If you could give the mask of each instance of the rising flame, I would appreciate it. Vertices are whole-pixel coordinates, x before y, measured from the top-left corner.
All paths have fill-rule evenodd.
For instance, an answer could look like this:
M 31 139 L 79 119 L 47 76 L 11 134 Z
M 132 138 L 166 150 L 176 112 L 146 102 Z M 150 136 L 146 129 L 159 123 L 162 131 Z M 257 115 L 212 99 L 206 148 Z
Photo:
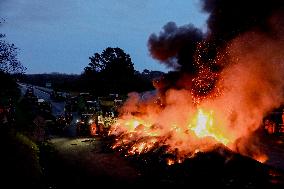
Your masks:
M 111 128 L 109 135 L 117 135 L 116 141 L 112 148 L 127 151 L 127 155 L 146 153 L 157 147 L 164 145 L 168 145 L 168 152 L 172 152 L 179 148 L 179 153 L 176 160 L 170 159 L 166 162 L 170 165 L 174 163 L 179 162 L 188 157 L 192 157 L 197 152 L 208 150 L 216 144 L 221 143 L 225 145 L 229 145 L 232 139 L 225 131 L 221 129 L 217 123 L 213 110 L 207 111 L 199 107 L 194 114 L 187 120 L 189 120 L 185 125 L 169 124 L 171 126 L 155 126 L 159 124 L 154 120 L 148 120 L 135 116 L 128 116 L 120 118 Z

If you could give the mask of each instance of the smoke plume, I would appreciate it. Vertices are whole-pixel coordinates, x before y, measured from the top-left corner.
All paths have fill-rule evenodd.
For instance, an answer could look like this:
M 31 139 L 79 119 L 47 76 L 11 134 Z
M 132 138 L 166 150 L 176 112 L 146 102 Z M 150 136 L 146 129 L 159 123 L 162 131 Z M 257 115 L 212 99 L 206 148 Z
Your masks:
M 201 30 L 197 28 L 190 24 L 185 26 L 179 27 L 173 22 L 169 22 L 163 27 L 163 31 L 160 32 L 159 36 L 152 34 L 149 38 L 149 49 L 153 58 L 160 60 L 161 62 L 165 64 L 169 67 L 180 70 L 185 70 L 188 72 L 194 72 L 193 65 L 189 63 L 193 61 L 193 55 L 196 49 L 197 42 L 199 42 L 203 39 L 203 35 Z
M 143 120 L 139 132 L 139 137 L 150 137 L 152 143 L 159 143 L 166 144 L 172 150 L 178 149 L 181 155 L 191 154 L 198 150 L 205 150 L 213 146 L 217 141 L 242 154 L 248 155 L 256 159 L 261 159 L 261 153 L 256 143 L 257 139 L 251 137 L 253 132 L 257 130 L 262 124 L 262 119 L 268 112 L 284 103 L 284 82 L 283 78 L 284 68 L 284 11 L 283 0 L 267 0 L 263 1 L 251 0 L 202 0 L 203 9 L 210 14 L 207 22 L 208 26 L 207 34 L 192 25 L 177 27 L 174 22 L 167 23 L 159 34 L 153 34 L 149 37 L 148 46 L 152 57 L 174 69 L 155 83 L 158 93 L 145 101 L 137 94 L 132 94 L 121 111 L 120 123 L 134 117 Z M 114 130 L 126 132 L 124 127 L 116 126 Z M 158 137 L 160 142 L 153 140 L 152 136 Z M 210 128 L 206 130 L 206 124 L 210 124 Z M 204 125 L 197 129 L 195 125 Z

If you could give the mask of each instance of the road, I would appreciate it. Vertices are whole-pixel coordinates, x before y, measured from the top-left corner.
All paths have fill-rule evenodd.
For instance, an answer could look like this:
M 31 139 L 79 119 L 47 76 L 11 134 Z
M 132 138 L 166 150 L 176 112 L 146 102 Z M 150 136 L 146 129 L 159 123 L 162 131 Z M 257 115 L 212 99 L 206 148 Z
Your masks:
M 50 99 L 50 91 L 51 93 L 52 89 L 44 88 L 45 87 L 32 86 L 32 87 L 34 91 L 34 95 L 39 99 L 43 99 L 46 101 L 51 103 L 52 107 L 52 115 L 56 118 L 57 118 L 62 115 L 64 115 L 64 113 L 65 101 L 61 102 L 56 102 Z M 73 112 L 73 120 L 72 120 L 70 125 L 65 129 L 64 134 L 65 136 L 72 137 L 76 137 L 76 119 L 78 119 L 78 115 L 77 112 Z M 19 84 L 22 96 L 23 95 L 25 94 L 28 87 L 28 85 L 21 83 L 19 83 Z
M 50 102 L 52 105 L 52 115 L 56 117 L 61 116 L 59 115 L 64 115 L 64 110 L 65 104 L 64 100 L 63 102 L 55 102 L 50 99 L 50 93 L 48 93 L 52 90 L 50 89 L 45 88 L 41 87 L 33 86 L 32 87 L 34 91 L 34 95 L 37 96 L 38 99 L 44 99 L 46 101 Z M 26 84 L 23 84 L 21 83 L 19 84 L 22 95 L 24 95 L 28 87 Z
M 128 185 L 138 183 L 141 175 L 128 161 L 117 154 L 104 152 L 101 148 L 103 143 L 99 137 L 89 138 L 66 138 L 62 137 L 60 138 L 54 138 L 50 140 L 51 143 L 55 148 L 58 153 L 59 159 L 60 159 L 58 163 L 53 163 L 54 167 L 50 166 L 52 170 L 51 188 L 85 188 L 85 186 L 103 186 L 105 187 L 109 185 L 118 184 Z
M 33 87 L 34 89 L 34 93 L 37 97 L 45 100 L 46 101 L 50 102 L 52 105 L 52 112 L 53 116 L 57 117 L 61 115 L 64 115 L 64 110 L 65 104 L 64 100 L 63 102 L 55 102 L 50 99 L 50 94 L 41 90 L 38 88 L 37 87 Z

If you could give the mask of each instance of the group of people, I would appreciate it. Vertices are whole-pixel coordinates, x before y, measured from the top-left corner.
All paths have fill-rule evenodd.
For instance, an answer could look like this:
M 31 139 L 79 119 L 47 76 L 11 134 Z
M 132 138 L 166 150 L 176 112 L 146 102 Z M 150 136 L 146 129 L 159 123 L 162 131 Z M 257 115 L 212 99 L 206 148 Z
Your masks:
M 103 114 L 97 114 L 94 122 L 92 123 L 90 127 L 90 131 L 91 135 L 100 135 L 102 136 L 106 134 L 109 128 L 115 121 L 115 116 L 113 112 L 107 112 Z

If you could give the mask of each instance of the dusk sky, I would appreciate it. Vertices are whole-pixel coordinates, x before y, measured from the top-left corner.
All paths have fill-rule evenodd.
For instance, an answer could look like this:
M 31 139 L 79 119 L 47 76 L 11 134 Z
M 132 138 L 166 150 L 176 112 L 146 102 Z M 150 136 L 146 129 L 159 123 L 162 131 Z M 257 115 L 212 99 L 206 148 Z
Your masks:
M 142 72 L 145 69 L 163 71 L 168 71 L 165 66 L 152 58 L 149 54 L 147 43 L 149 36 L 153 33 L 159 33 L 164 25 L 170 21 L 174 21 L 179 26 L 191 24 L 205 31 L 207 15 L 201 11 L 201 5 L 199 0 L 179 0 L 175 1 L 169 0 L 101 0 L 0 0 L 0 16 L 6 21 L 1 27 L 1 33 L 6 34 L 6 40 L 16 45 L 19 49 L 19 53 L 18 58 L 27 69 L 26 73 L 46 73 L 55 72 L 80 74 L 89 62 L 89 57 L 96 52 L 101 53 L 106 47 L 120 47 L 131 56 L 135 69 Z

